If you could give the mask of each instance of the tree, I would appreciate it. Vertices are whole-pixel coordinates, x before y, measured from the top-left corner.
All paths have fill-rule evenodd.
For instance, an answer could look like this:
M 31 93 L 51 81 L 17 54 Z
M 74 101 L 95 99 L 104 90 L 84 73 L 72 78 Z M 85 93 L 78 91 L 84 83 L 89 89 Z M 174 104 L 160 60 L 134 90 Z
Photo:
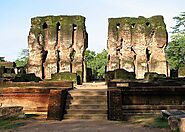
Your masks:
M 180 33 L 185 31 L 185 12 L 183 12 L 178 16 L 172 18 L 176 21 L 176 25 L 173 27 L 171 28 L 173 29 L 172 33 Z
M 92 69 L 92 73 L 96 80 L 97 79 L 103 78 L 105 71 L 105 67 L 107 64 L 107 51 L 105 49 L 100 53 L 96 54 L 94 51 L 86 50 L 85 55 L 85 60 L 87 64 L 87 67 Z
M 5 57 L 0 57 L 0 62 L 5 62 L 5 58 L 4 60 Z
M 23 67 L 27 64 L 28 58 L 28 53 L 29 53 L 28 49 L 22 49 L 19 56 L 15 62 L 16 62 L 17 67 Z
M 171 69 L 178 70 L 179 68 L 180 67 L 184 65 L 185 63 L 185 12 L 182 12 L 179 16 L 172 18 L 176 21 L 176 25 L 173 27 L 171 28 L 173 29 L 171 38 L 171 42 L 169 42 L 166 50 L 167 58 L 168 63 L 169 61 L 170 67 Z
M 96 65 L 97 69 L 97 77 L 99 78 L 103 78 L 105 72 L 105 68 L 107 65 L 107 60 L 108 62 L 107 56 L 108 54 L 106 50 L 104 49 L 102 52 L 97 54 L 96 57 L 96 61 L 97 67 Z

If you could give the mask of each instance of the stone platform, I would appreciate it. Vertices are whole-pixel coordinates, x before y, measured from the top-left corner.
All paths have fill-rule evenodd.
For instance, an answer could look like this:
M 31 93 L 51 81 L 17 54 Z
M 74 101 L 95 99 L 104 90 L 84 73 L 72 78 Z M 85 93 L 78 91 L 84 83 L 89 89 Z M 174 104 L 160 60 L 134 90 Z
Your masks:
M 185 110 L 185 99 L 184 94 L 185 90 L 185 86 L 158 86 L 146 85 L 146 84 L 142 86 L 141 84 L 136 85 L 129 84 L 132 82 L 120 82 L 112 81 L 114 82 L 109 82 L 108 87 L 108 111 L 109 109 L 108 115 L 108 119 L 111 120 L 126 120 L 130 117 L 132 116 L 145 115 L 151 115 L 160 114 L 160 110 L 167 110 L 172 109 Z

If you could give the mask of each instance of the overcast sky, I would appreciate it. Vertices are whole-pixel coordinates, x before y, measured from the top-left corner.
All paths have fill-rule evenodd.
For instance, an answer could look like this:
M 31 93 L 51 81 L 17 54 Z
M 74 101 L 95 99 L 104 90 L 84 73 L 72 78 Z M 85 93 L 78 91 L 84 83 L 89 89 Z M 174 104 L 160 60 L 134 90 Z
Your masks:
M 173 17 L 179 15 L 180 13 L 185 11 L 185 0 L 0 0 L 0 5 L 0 56 L 4 56 L 6 60 L 13 61 L 17 58 L 21 49 L 27 48 L 27 37 L 29 32 L 31 19 L 32 17 L 50 15 L 81 15 L 86 17 L 86 25 L 87 31 L 89 35 L 89 45 L 88 49 L 100 52 L 104 49 L 106 49 L 107 41 L 107 36 L 108 18 L 113 17 L 134 17 L 143 16 L 148 17 L 156 15 L 163 15 L 166 23 L 168 32 L 172 29 L 170 29 L 174 24 Z

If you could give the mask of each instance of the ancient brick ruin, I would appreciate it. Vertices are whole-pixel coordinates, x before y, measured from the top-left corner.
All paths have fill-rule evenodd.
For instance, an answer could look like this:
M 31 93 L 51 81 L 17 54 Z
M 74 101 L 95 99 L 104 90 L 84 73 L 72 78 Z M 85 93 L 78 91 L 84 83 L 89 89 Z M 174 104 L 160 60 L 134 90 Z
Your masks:
M 81 16 L 46 16 L 42 17 L 36 17 L 31 19 L 31 27 L 28 38 L 29 52 L 28 73 L 35 73 L 39 77 L 43 79 L 51 79 L 51 74 L 63 72 L 69 72 L 81 74 L 80 77 L 84 77 L 84 52 L 88 45 L 87 42 L 87 34 L 85 24 L 85 17 Z
M 160 74 L 163 74 L 167 75 L 167 65 L 165 55 L 165 48 L 167 44 L 167 35 L 166 26 L 163 19 L 163 16 L 152 16 L 154 17 L 146 18 L 141 16 L 137 18 L 126 17 L 118 18 L 110 18 L 109 20 L 108 35 L 108 46 L 107 44 L 108 52 L 109 57 L 108 55 L 109 63 L 108 61 L 107 71 L 112 71 L 116 69 L 124 69 L 130 72 L 134 72 L 136 75 L 136 79 L 144 78 L 145 71 L 146 72 L 156 72 Z

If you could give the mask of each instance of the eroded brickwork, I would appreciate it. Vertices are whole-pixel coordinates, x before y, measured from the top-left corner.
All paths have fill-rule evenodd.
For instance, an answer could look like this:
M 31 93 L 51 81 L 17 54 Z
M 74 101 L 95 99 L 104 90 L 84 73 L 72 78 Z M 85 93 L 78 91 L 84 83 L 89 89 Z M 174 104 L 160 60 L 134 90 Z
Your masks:
M 50 79 L 52 74 L 62 72 L 71 72 L 75 73 L 77 72 L 82 74 L 81 77 L 83 77 L 84 69 L 84 52 L 88 45 L 87 42 L 87 34 L 85 24 L 85 17 L 79 16 L 45 16 L 43 17 L 36 17 L 31 19 L 31 27 L 28 38 L 29 52 L 28 73 L 35 73 L 39 77 L 45 79 Z
M 135 72 L 137 79 L 144 78 L 145 71 L 146 72 L 156 72 L 160 74 L 164 74 L 167 75 L 167 67 L 165 55 L 165 48 L 167 44 L 167 35 L 166 26 L 165 24 L 162 16 L 155 16 L 148 18 L 146 18 L 141 16 L 137 18 L 126 17 L 120 18 L 110 18 L 109 20 L 108 35 L 108 42 L 107 46 L 108 50 L 108 60 L 109 58 L 107 69 L 108 71 L 112 71 L 116 69 L 124 69 L 130 72 Z

